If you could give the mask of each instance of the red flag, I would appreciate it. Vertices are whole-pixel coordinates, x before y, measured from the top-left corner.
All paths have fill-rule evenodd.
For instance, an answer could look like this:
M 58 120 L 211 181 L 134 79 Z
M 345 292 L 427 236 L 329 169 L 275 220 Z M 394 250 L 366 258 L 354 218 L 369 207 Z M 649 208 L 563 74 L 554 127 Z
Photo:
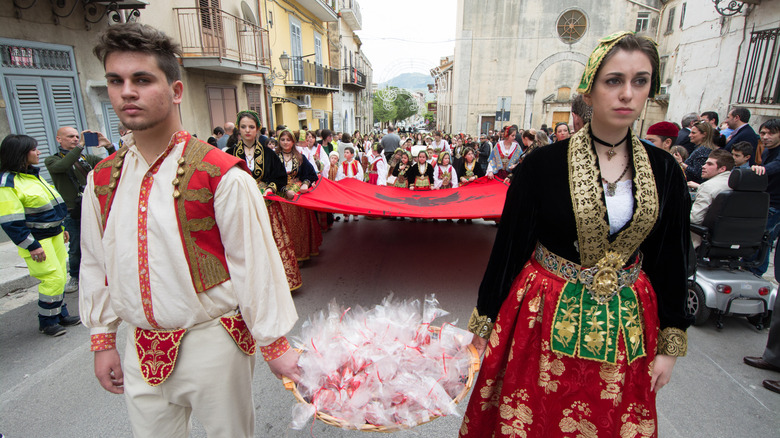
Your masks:
M 292 201 L 274 195 L 266 197 L 270 200 L 285 202 L 312 210 L 339 213 L 374 216 L 451 219 L 497 218 L 501 216 L 508 186 L 497 179 L 491 180 L 484 177 L 460 188 L 423 191 L 369 184 L 351 178 L 336 182 L 323 178 L 306 194 L 297 194 Z

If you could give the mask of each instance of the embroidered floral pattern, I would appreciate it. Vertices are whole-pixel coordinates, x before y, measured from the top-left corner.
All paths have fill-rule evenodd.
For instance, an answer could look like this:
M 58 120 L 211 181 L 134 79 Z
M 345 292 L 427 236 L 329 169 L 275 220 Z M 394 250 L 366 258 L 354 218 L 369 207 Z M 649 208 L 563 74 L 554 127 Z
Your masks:
M 254 355 L 256 351 L 256 343 L 240 313 L 233 316 L 220 318 L 220 322 L 234 341 L 241 351 L 248 355 Z
M 620 438 L 634 438 L 639 437 L 643 438 L 655 436 L 656 428 L 655 420 L 652 417 L 650 411 L 640 404 L 636 403 L 631 403 L 626 413 L 620 417 L 623 424 L 620 430 Z
M 104 333 L 100 334 L 95 334 L 91 335 L 91 351 L 101 351 L 108 350 L 116 348 L 116 333 Z
M 543 340 L 542 345 L 542 353 L 539 362 L 539 374 L 538 385 L 543 388 L 547 394 L 558 391 L 559 381 L 551 379 L 554 376 L 562 376 L 565 370 L 565 366 L 561 360 L 554 354 L 549 354 L 550 350 L 549 342 Z
M 137 327 L 134 334 L 136 350 L 138 357 L 141 372 L 144 379 L 150 386 L 156 386 L 164 382 L 170 375 L 173 371 L 178 354 L 180 344 L 183 337 L 187 330 L 183 329 L 170 331 L 161 331 L 145 330 Z
M 530 429 L 528 426 L 533 423 L 533 414 L 530 408 L 523 402 L 528 401 L 529 397 L 525 389 L 514 392 L 511 396 L 503 396 L 503 404 L 499 407 L 500 416 L 503 420 L 500 425 L 502 434 L 511 438 L 527 438 Z
M 600 395 L 601 399 L 613 401 L 613 406 L 617 407 L 622 402 L 622 390 L 625 380 L 625 375 L 622 364 L 626 358 L 622 353 L 618 353 L 617 364 L 604 363 L 601 365 L 599 375 L 602 380 L 601 384 L 603 388 Z
M 598 438 L 597 428 L 594 424 L 586 419 L 592 415 L 591 411 L 587 403 L 581 402 L 574 402 L 570 409 L 563 409 L 564 418 L 560 421 L 559 426 L 562 433 L 572 433 L 577 432 L 576 438 Z

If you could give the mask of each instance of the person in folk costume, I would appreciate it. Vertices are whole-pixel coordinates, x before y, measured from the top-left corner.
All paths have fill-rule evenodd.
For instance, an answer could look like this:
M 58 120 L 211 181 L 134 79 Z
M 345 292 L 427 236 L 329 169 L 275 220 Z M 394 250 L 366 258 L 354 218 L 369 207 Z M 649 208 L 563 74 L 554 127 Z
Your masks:
M 346 178 L 352 178 L 363 182 L 364 175 L 362 166 L 355 158 L 355 149 L 351 146 L 344 147 L 344 160 L 339 167 L 336 179 L 336 181 L 340 181 Z M 345 213 L 344 218 L 345 222 L 349 222 L 351 216 Z M 358 215 L 352 215 L 355 221 L 359 220 Z
M 489 179 L 496 177 L 508 183 L 510 182 L 510 178 L 522 155 L 522 150 L 519 145 L 515 140 L 516 132 L 515 128 L 510 126 L 505 128 L 503 139 L 494 146 L 489 157 L 486 174 Z
M 439 189 L 458 188 L 458 177 L 455 169 L 450 162 L 450 152 L 441 152 L 438 158 L 437 164 L 433 171 L 434 177 L 434 189 Z
M 305 133 L 305 139 L 303 143 L 297 147 L 298 151 L 310 162 L 318 176 L 326 177 L 329 168 L 330 162 L 323 147 L 316 142 L 315 132 L 310 130 Z M 323 233 L 329 230 L 328 219 L 327 213 L 323 212 L 314 212 Z
M 301 146 L 297 146 L 298 151 L 306 158 L 314 168 L 316 173 L 321 176 L 326 176 L 329 169 L 330 163 L 327 154 L 321 144 L 316 143 L 315 133 L 312 131 L 307 131 L 305 135 L 305 141 Z
M 397 164 L 392 168 L 392 174 L 395 178 L 393 185 L 394 187 L 405 188 L 409 188 L 409 181 L 407 175 L 413 164 L 411 161 L 411 155 L 407 151 L 403 150 L 401 154 L 400 158 Z
M 328 179 L 332 181 L 336 181 L 339 169 L 339 155 L 337 151 L 333 151 L 328 154 L 329 162 L 329 168 L 327 174 L 323 175 Z
M 90 329 L 95 374 L 102 387 L 113 394 L 123 394 L 134 436 L 189 436 L 192 413 L 210 434 L 234 437 L 254 437 L 255 414 L 252 387 L 256 348 L 260 350 L 276 377 L 286 375 L 296 380 L 298 355 L 283 335 L 294 326 L 297 316 L 262 196 L 245 162 L 191 136 L 181 125 L 180 108 L 184 92 L 179 63 L 181 50 L 171 38 L 148 25 L 131 23 L 111 25 L 100 37 L 94 51 L 106 70 L 108 96 L 120 121 L 133 132 L 124 137 L 120 150 L 99 163 L 89 175 L 82 205 L 82 258 L 80 276 L 79 308 L 82 322 Z M 126 346 L 123 361 L 117 349 L 116 335 L 120 324 L 126 326 Z
M 286 185 L 280 189 L 280 193 L 288 199 L 293 199 L 297 193 L 305 194 L 318 179 L 317 173 L 309 161 L 303 157 L 296 147 L 294 134 L 289 130 L 283 130 L 279 135 L 279 150 L 278 155 L 284 166 L 287 177 Z M 281 203 L 290 233 L 298 262 L 307 260 L 319 254 L 319 247 L 322 242 L 322 232 L 315 212 L 298 206 L 286 203 Z
M 476 158 L 476 152 L 474 148 L 468 147 L 464 149 L 463 160 L 458 168 L 456 168 L 456 173 L 459 178 L 459 184 L 463 186 L 475 181 L 477 179 L 485 176 L 485 172 L 479 164 Z
M 238 112 L 235 131 L 240 135 L 236 144 L 226 149 L 227 153 L 245 161 L 260 190 L 263 195 L 276 194 L 286 185 L 287 177 L 283 164 L 276 154 L 269 148 L 261 144 L 258 139 L 258 131 L 260 124 L 259 115 L 252 110 Z M 282 259 L 291 292 L 302 286 L 302 278 L 298 264 L 296 255 L 284 215 L 278 202 L 266 201 L 274 237 Z
M 433 166 L 428 161 L 428 153 L 424 151 L 419 151 L 417 158 L 417 163 L 411 167 L 407 173 L 407 179 L 409 182 L 409 190 L 431 190 L 434 181 L 433 172 Z
M 659 89 L 659 58 L 655 42 L 630 32 L 621 32 L 601 39 L 590 57 L 578 89 L 593 110 L 592 121 L 568 139 L 540 148 L 525 158 L 509 188 L 498 232 L 468 329 L 474 333 L 472 343 L 485 357 L 459 433 L 461 437 L 568 436 L 587 430 L 589 436 L 657 437 L 656 393 L 669 382 L 677 357 L 687 354 L 686 330 L 691 322 L 686 310 L 690 199 L 682 170 L 667 151 L 643 144 L 630 129 L 646 103 Z
M 366 168 L 366 172 L 368 176 L 367 182 L 370 184 L 383 186 L 387 184 L 388 164 L 384 155 L 382 152 L 382 146 L 379 144 L 375 144 L 367 155 L 368 165 Z
M 439 153 L 445 151 L 451 151 L 451 147 L 447 140 L 443 138 L 441 131 L 436 131 L 434 135 L 434 140 L 429 146 L 433 148 L 434 152 Z

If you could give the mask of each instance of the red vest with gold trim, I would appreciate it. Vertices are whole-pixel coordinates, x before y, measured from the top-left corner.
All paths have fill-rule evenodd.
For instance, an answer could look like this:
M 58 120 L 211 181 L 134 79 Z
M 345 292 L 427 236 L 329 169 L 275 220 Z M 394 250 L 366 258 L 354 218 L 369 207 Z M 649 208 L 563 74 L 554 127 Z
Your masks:
M 176 212 L 179 229 L 195 290 L 200 293 L 226 281 L 230 278 L 227 265 L 224 247 L 221 240 L 219 229 L 214 218 L 214 194 L 223 175 L 231 168 L 238 165 L 247 172 L 246 164 L 238 158 L 224 153 L 208 144 L 190 137 L 178 162 L 177 177 L 172 181 L 175 187 L 173 206 Z M 121 176 L 123 161 L 128 148 L 124 147 L 99 163 L 94 170 L 95 193 L 98 199 L 100 207 L 102 229 L 105 229 L 117 185 Z

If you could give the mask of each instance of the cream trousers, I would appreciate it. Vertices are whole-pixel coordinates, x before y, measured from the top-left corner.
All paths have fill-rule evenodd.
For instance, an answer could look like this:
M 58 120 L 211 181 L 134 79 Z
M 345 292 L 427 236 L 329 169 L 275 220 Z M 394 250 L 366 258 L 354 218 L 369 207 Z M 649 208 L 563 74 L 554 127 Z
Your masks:
M 255 423 L 252 384 L 255 356 L 248 356 L 241 351 L 217 319 L 191 327 L 183 337 L 173 372 L 163 383 L 154 387 L 145 382 L 140 371 L 134 338 L 135 327 L 129 326 L 127 344 L 123 364 L 125 398 L 133 431 L 135 437 L 188 437 L 191 429 L 190 417 L 193 413 L 204 426 L 209 437 L 252 437 Z

